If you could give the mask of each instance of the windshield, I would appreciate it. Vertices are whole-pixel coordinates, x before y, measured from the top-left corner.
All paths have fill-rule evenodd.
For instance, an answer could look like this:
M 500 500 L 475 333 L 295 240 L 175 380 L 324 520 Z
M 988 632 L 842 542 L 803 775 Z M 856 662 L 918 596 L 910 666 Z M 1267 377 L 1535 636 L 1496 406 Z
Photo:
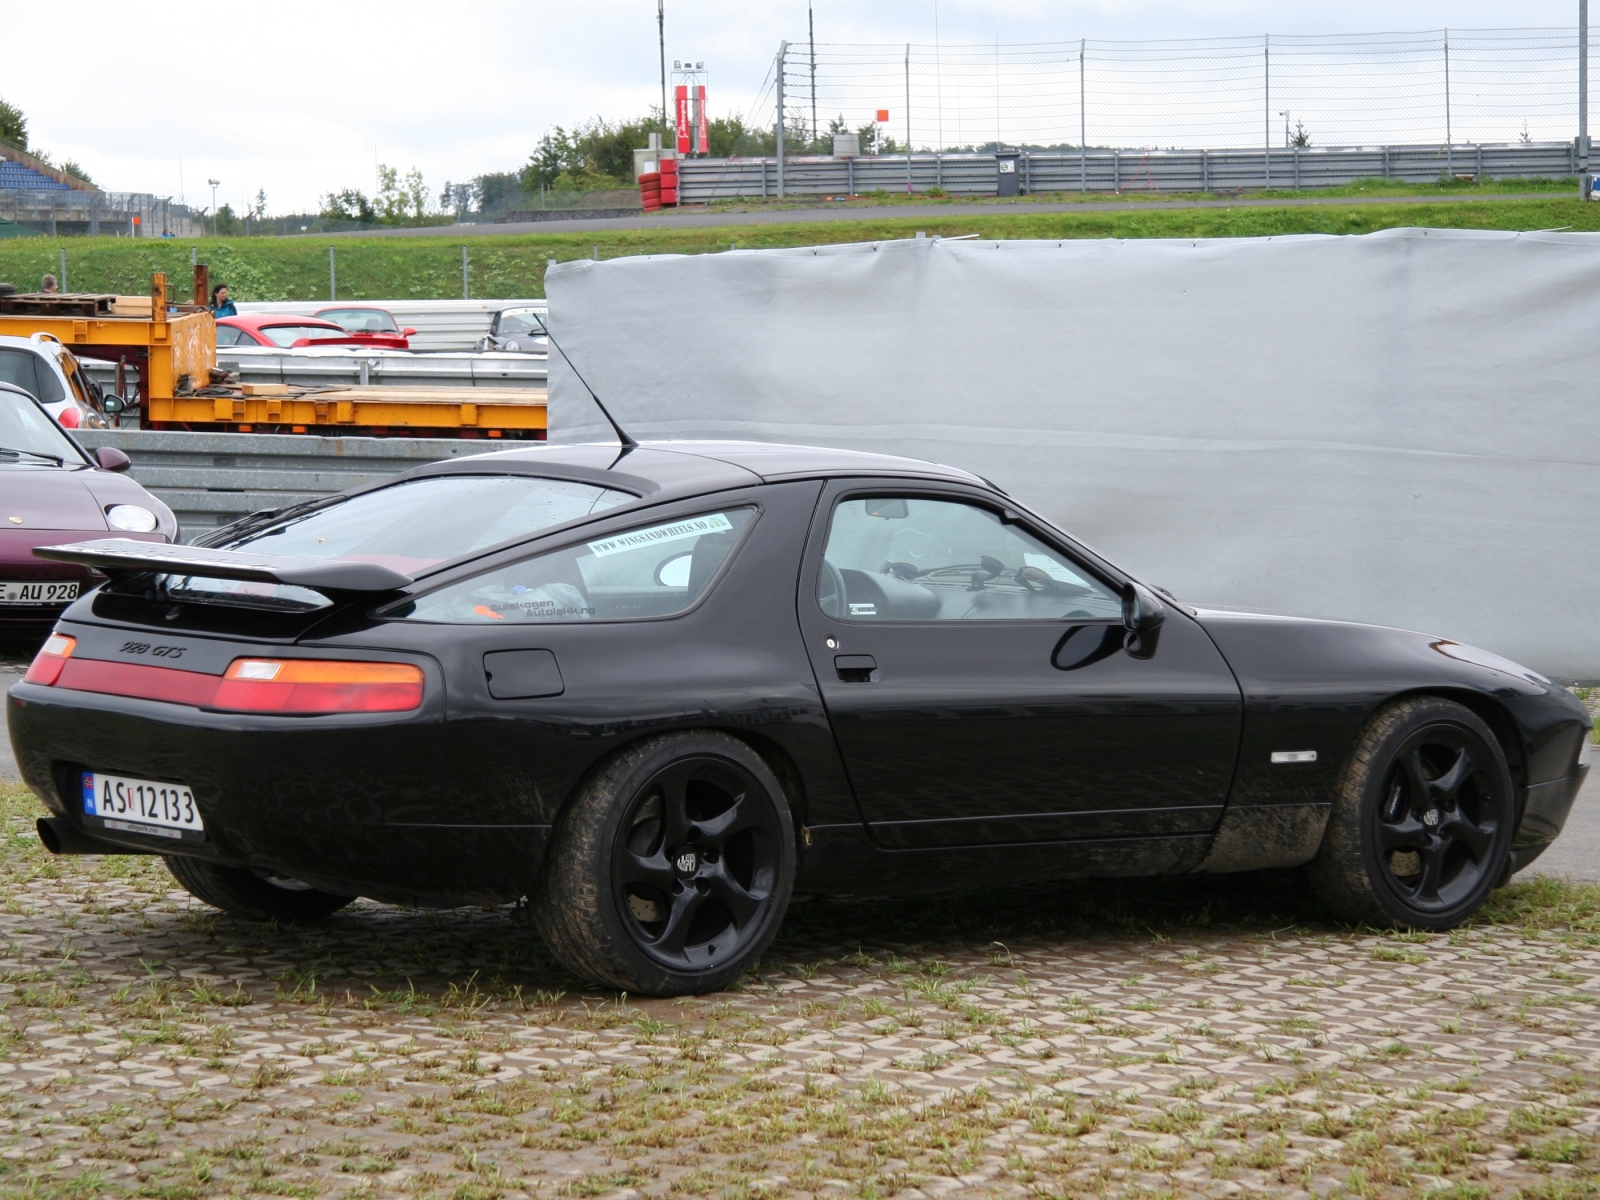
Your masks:
M 276 346 L 289 348 L 298 339 L 338 339 L 347 336 L 342 328 L 324 325 L 288 324 L 261 327 L 259 332 Z
M 264 554 L 377 562 L 409 575 L 417 575 L 442 562 L 593 514 L 635 499 L 631 494 L 588 484 L 524 476 L 467 476 L 419 478 L 369 492 L 215 543 L 222 549 L 243 549 Z M 167 588 L 172 594 L 277 607 L 321 607 L 328 602 L 320 594 L 303 588 L 210 579 L 168 577 Z
M 531 332 L 542 334 L 544 331 L 536 318 L 537 310 L 529 309 L 503 310 L 499 315 L 496 333 L 500 336 L 505 337 L 524 335 Z
M 0 389 L 0 465 L 17 462 L 17 456 L 4 451 L 19 451 L 56 457 L 73 466 L 84 462 L 76 447 L 50 418 L 27 398 L 8 390 Z
M 398 328 L 392 316 L 384 310 L 360 308 L 324 310 L 315 314 L 321 319 L 330 321 L 340 326 L 347 331 L 368 333 L 379 332 L 398 333 Z

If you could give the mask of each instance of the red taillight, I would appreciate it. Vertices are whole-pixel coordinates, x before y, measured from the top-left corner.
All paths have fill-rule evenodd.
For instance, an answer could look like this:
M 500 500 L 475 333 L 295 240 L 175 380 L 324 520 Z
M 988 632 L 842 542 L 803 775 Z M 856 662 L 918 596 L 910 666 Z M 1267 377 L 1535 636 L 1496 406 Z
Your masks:
M 69 406 L 62 413 L 58 420 L 58 424 L 65 428 L 79 428 L 81 424 L 81 416 L 77 408 Z
M 70 636 L 52 633 L 35 656 L 24 678 L 26 682 L 51 686 L 57 682 L 76 645 L 76 639 Z
M 226 670 L 210 707 L 229 711 L 304 714 L 347 712 L 396 712 L 417 709 L 422 703 L 424 676 L 420 668 L 408 664 L 297 659 L 237 659 Z
M 410 664 L 299 659 L 236 659 L 222 676 L 148 664 L 71 658 L 76 639 L 54 634 L 30 666 L 26 681 L 74 690 L 125 696 L 224 711 L 305 715 L 350 712 L 405 712 L 421 707 L 424 687 L 424 672 Z

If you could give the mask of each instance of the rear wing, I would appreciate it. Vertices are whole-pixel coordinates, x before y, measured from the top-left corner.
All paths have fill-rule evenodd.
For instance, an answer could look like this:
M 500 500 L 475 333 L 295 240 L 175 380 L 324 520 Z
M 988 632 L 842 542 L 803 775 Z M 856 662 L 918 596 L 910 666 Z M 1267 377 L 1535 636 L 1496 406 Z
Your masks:
M 155 572 L 298 586 L 331 593 L 375 593 L 391 591 L 412 584 L 413 578 L 377 563 L 258 554 L 185 545 L 156 543 L 120 538 L 112 538 L 55 546 L 35 547 L 34 554 L 40 558 L 83 565 L 114 577 L 145 572 Z

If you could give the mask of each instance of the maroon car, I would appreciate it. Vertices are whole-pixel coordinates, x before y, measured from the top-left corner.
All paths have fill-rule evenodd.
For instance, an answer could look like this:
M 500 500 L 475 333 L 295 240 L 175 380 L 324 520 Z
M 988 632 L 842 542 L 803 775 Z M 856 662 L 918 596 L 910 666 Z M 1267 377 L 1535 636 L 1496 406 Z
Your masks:
M 178 537 L 177 521 L 170 509 L 123 473 L 130 465 L 126 455 L 106 446 L 91 454 L 72 440 L 25 390 L 0 381 L 0 632 L 45 633 L 68 604 L 102 580 L 84 567 L 34 558 L 33 548 L 112 536 L 170 543 Z

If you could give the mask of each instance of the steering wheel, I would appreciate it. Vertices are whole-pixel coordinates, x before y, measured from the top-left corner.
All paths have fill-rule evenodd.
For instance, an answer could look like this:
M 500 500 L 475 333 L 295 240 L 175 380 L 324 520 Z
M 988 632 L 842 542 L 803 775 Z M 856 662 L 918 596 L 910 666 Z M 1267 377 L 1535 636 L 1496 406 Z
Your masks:
M 823 573 L 819 579 L 818 600 L 819 606 L 825 615 L 836 618 L 845 617 L 846 599 L 846 588 L 842 574 L 837 567 L 825 558 L 822 563 Z

